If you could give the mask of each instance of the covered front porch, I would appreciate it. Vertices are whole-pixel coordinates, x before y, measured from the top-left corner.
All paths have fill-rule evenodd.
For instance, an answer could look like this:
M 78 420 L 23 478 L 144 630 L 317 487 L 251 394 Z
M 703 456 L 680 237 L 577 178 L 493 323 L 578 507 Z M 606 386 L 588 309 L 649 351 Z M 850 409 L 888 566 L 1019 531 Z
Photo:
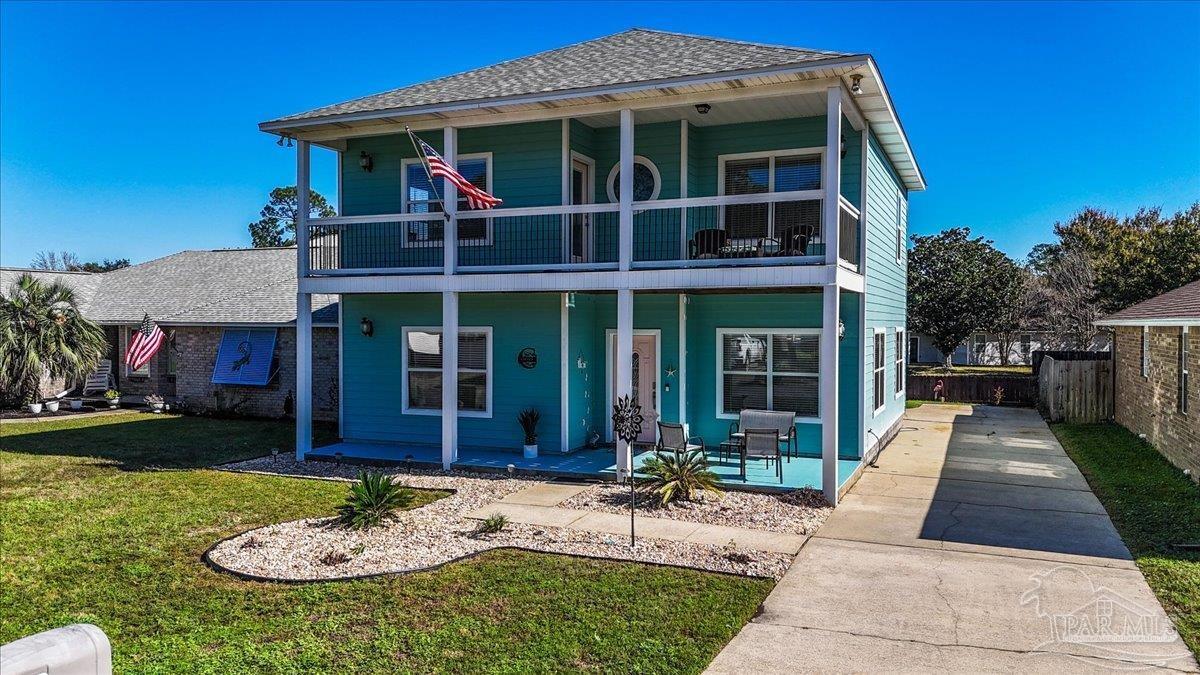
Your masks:
M 618 477 L 613 447 L 603 447 L 562 454 L 556 453 L 542 454 L 535 458 L 526 458 L 520 453 L 498 449 L 465 448 L 457 453 L 457 460 L 450 465 L 452 469 L 491 471 L 511 471 L 579 479 L 614 479 Z M 795 457 L 783 461 L 783 481 L 777 476 L 773 465 L 769 467 L 762 460 L 748 459 L 745 479 L 741 475 L 740 462 L 736 456 L 720 457 L 716 447 L 707 451 L 710 469 L 719 476 L 724 488 L 762 491 L 793 490 L 803 488 L 819 489 L 822 481 L 822 463 L 819 457 Z M 312 460 L 354 463 L 361 462 L 396 464 L 422 468 L 440 468 L 442 464 L 441 448 L 436 446 L 342 441 L 314 449 L 307 457 Z M 839 490 L 843 488 L 862 466 L 858 459 L 839 459 L 837 465 Z M 633 460 L 636 468 L 654 453 L 651 449 L 635 447 Z

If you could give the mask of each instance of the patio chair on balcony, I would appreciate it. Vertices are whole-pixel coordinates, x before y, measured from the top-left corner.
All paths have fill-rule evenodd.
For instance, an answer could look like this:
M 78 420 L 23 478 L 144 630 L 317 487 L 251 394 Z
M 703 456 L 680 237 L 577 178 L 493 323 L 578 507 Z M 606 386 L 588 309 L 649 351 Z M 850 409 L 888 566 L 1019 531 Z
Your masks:
M 779 235 L 779 247 L 777 255 L 782 256 L 802 256 L 807 255 L 807 248 L 813 234 L 813 227 L 809 225 L 791 225 L 781 229 Z
M 717 228 L 710 228 L 697 231 L 688 243 L 689 259 L 714 259 L 722 256 L 722 251 L 728 244 L 729 236 L 727 231 Z
M 746 475 L 746 465 L 747 459 L 764 459 L 769 467 L 772 459 L 776 465 L 776 472 L 782 485 L 783 481 L 782 461 L 776 429 L 745 429 L 741 457 L 741 476 L 745 481 Z
M 707 463 L 706 449 L 702 438 L 698 436 L 688 436 L 686 427 L 681 424 L 660 422 L 658 423 L 659 433 L 659 440 L 656 448 L 657 452 L 672 451 L 677 454 L 684 454 L 699 450 Z

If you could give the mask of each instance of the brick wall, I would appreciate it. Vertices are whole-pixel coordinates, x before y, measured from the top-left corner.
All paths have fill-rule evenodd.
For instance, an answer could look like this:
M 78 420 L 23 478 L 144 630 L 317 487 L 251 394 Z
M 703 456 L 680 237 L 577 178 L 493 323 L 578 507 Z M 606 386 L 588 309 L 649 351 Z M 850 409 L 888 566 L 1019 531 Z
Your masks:
M 199 408 L 222 409 L 250 416 L 279 417 L 284 415 L 285 400 L 290 392 L 294 398 L 296 373 L 295 350 L 295 329 L 279 328 L 275 349 L 277 373 L 266 386 L 245 386 L 213 384 L 211 378 L 223 330 L 219 327 L 163 327 L 169 332 L 174 331 L 174 354 L 176 361 L 176 375 L 167 374 L 168 355 L 166 346 L 150 361 L 148 377 L 122 376 L 120 388 L 123 398 L 136 400 L 147 394 L 158 393 L 168 397 L 175 397 Z M 338 417 L 338 344 L 336 328 L 313 328 L 313 419 L 335 421 Z M 124 358 L 122 345 L 120 359 Z
M 1148 376 L 1142 377 L 1141 359 L 1142 327 L 1116 326 L 1116 392 L 1115 409 L 1116 421 L 1135 433 L 1144 435 L 1167 459 L 1180 468 L 1191 470 L 1193 479 L 1200 480 L 1200 330 L 1189 330 L 1189 355 L 1188 362 L 1190 381 L 1188 396 L 1189 412 L 1185 415 L 1179 412 L 1178 400 L 1180 327 L 1150 327 L 1150 356 Z

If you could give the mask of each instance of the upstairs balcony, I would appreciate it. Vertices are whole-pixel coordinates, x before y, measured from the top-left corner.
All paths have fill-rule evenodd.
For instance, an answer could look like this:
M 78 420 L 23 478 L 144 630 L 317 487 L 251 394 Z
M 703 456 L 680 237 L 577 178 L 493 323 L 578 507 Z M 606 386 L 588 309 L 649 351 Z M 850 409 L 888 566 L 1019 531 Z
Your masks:
M 341 182 L 346 215 L 302 222 L 303 273 L 310 276 L 486 274 L 741 267 L 839 265 L 857 271 L 860 266 L 868 137 L 860 114 L 843 105 L 845 90 L 835 83 L 768 98 L 729 99 L 717 105 L 694 105 L 460 128 L 446 127 L 416 131 L 474 184 L 504 200 L 501 209 L 472 210 L 439 179 L 432 183 L 405 133 L 342 140 Z M 360 170 L 358 157 L 369 157 L 372 169 Z

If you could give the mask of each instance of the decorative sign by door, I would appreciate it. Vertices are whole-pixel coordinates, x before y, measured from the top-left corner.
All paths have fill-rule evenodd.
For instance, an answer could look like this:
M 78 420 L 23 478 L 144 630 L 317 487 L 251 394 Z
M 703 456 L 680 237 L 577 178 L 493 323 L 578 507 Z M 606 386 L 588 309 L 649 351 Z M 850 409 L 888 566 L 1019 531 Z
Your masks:
M 535 349 L 531 347 L 525 347 L 517 354 L 517 361 L 520 366 L 526 369 L 533 369 L 537 364 L 538 357 Z

